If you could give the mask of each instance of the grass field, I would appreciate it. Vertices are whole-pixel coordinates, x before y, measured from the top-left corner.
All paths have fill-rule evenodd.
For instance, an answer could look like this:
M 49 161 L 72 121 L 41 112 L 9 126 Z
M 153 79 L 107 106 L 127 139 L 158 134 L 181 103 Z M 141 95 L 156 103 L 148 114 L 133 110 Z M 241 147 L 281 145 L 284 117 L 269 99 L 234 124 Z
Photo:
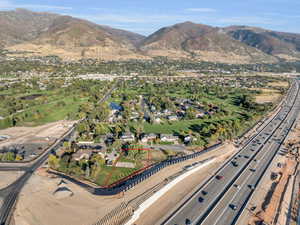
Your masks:
M 102 166 L 101 170 L 96 179 L 95 183 L 100 186 L 109 185 L 131 174 L 138 169 L 132 168 L 116 168 L 109 166 Z M 108 177 L 110 177 L 109 182 L 106 184 Z

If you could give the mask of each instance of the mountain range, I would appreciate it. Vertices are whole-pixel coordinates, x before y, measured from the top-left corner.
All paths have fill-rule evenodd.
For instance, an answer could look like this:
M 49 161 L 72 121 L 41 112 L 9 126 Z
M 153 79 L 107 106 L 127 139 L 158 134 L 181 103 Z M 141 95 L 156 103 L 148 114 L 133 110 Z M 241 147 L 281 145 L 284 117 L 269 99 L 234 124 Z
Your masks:
M 148 59 L 158 56 L 164 56 L 177 59 L 182 58 L 207 61 L 230 63 L 275 63 L 281 61 L 293 61 L 300 60 L 300 34 L 289 33 L 273 31 L 260 28 L 245 26 L 216 27 L 190 22 L 179 23 L 169 27 L 164 27 L 147 37 L 139 34 L 123 30 L 112 28 L 108 26 L 100 25 L 85 20 L 58 14 L 39 12 L 34 12 L 24 9 L 17 9 L 13 11 L 0 11 L 0 47 L 13 51 L 23 52 L 24 56 L 41 55 L 57 55 L 66 60 L 73 60 L 83 58 L 99 58 L 104 60 L 139 59 Z

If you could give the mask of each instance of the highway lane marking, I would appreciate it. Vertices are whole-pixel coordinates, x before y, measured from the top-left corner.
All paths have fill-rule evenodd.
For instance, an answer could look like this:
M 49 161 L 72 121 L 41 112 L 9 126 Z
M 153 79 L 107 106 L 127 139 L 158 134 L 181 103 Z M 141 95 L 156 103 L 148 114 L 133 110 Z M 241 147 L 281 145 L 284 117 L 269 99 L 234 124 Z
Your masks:
M 273 155 L 275 153 L 268 150 L 272 149 L 276 143 L 275 141 L 266 147 L 268 148 L 264 150 L 262 148 L 263 155 L 261 156 L 260 163 L 262 160 L 267 161 L 268 161 L 268 158 L 266 158 L 266 155 L 272 153 L 271 155 Z M 228 209 L 229 208 L 225 207 L 221 214 L 217 219 L 213 225 L 216 225 L 219 221 L 220 219 Z M 234 198 L 241 192 L 242 188 L 241 188 L 237 191 L 236 191 L 232 198 L 231 198 L 229 202 L 233 202 Z M 251 173 L 250 173 L 240 186 L 244 186 L 247 181 L 248 183 L 250 176 L 255 174 Z M 202 223 L 203 225 L 207 219 L 216 209 L 217 208 L 213 208 L 215 209 L 210 212 Z M 251 161 L 245 169 L 244 171 L 250 167 L 251 162 L 255 163 L 254 162 L 252 159 Z M 219 201 L 219 202 L 223 200 L 225 196 L 224 194 L 223 196 Z M 263 165 L 260 167 L 263 168 Z M 233 188 L 233 186 L 230 187 Z M 263 147 L 265 147 L 264 145 Z M 238 183 L 237 181 L 236 183 Z M 275 136 L 275 133 L 274 134 Z M 240 177 L 241 179 L 241 176 Z
M 180 182 L 182 181 L 189 176 L 201 169 L 202 169 L 217 160 L 215 158 L 203 163 L 193 169 L 188 171 L 175 179 L 158 191 L 144 202 L 140 205 L 138 209 L 136 210 L 131 218 L 125 225 L 129 225 L 133 224 L 136 220 L 138 220 L 141 214 L 153 204 L 160 198 L 176 185 Z
M 231 198 L 229 202 L 232 202 L 233 200 L 236 196 L 236 195 L 240 193 L 240 190 L 242 190 L 242 186 L 244 186 L 247 181 L 248 183 L 249 178 L 253 175 L 254 175 L 251 171 L 250 173 L 247 177 L 247 178 L 243 180 L 244 181 L 240 184 L 241 188 L 237 191 L 235 193 L 232 198 Z M 266 148 L 269 149 L 267 150 L 261 151 L 264 152 L 264 153 L 260 160 L 264 158 L 265 158 L 265 156 L 269 153 L 271 152 L 267 151 L 272 148 L 270 147 L 273 147 L 274 143 L 274 142 Z M 217 222 L 221 219 L 219 218 L 222 217 L 226 210 L 228 210 L 227 206 L 222 212 L 220 216 L 219 216 L 214 224 L 214 225 L 218 223 Z M 244 171 L 247 171 L 245 170 L 249 169 L 251 162 L 255 163 L 254 162 L 253 159 L 249 164 L 247 169 L 246 167 Z M 207 219 L 211 213 L 205 218 L 205 220 L 201 223 L 203 224 Z M 219 202 L 223 200 L 225 196 L 224 194 L 222 198 L 222 199 L 219 200 Z M 212 211 L 210 212 L 213 212 L 216 208 Z M 232 185 L 231 188 L 234 188 Z M 239 177 L 242 178 L 242 176 Z M 236 183 L 238 183 L 237 181 Z
M 213 225 L 216 225 L 219 221 L 221 217 L 222 217 L 226 210 L 227 212 L 228 208 L 229 207 L 224 207 L 224 209 L 220 215 L 215 221 Z M 241 185 L 242 186 L 246 185 L 244 184 L 248 182 L 249 177 L 250 177 L 254 174 L 250 172 L 250 173 L 247 177 L 243 182 Z M 229 202 L 231 202 L 228 204 L 231 204 L 232 201 L 239 192 L 240 191 L 237 191 L 230 200 Z M 203 225 L 207 219 L 208 217 L 209 219 L 209 214 L 202 223 Z
M 237 153 L 230 159 L 232 159 L 239 154 L 241 154 L 247 149 L 252 142 L 253 144 L 253 140 L 257 140 L 257 138 L 262 138 L 264 132 L 270 133 L 271 131 L 272 135 L 266 135 L 270 137 L 274 135 L 274 134 L 280 126 L 279 125 L 283 124 L 282 118 L 286 119 L 290 113 L 293 108 L 296 97 L 298 95 L 299 89 L 298 89 L 296 95 L 294 90 L 292 93 L 290 88 L 289 96 L 294 95 L 292 96 L 293 100 L 293 103 L 282 107 L 279 111 L 256 135 L 250 138 L 250 141 L 245 144 Z M 182 214 L 182 211 L 184 211 L 185 207 L 183 207 L 169 218 L 168 221 L 172 220 L 177 217 L 178 214 Z M 267 141 L 263 139 L 263 143 L 258 146 L 260 146 L 258 150 L 262 148 Z M 228 166 L 230 160 L 229 160 L 218 172 L 225 168 L 227 166 Z M 189 205 L 194 199 L 194 198 L 186 202 L 185 205 Z M 195 193 L 195 196 L 199 195 L 200 191 L 201 190 L 203 190 L 203 188 L 202 188 Z M 211 177 L 206 186 L 210 184 L 212 182 L 213 178 Z M 294 83 L 295 88 L 298 88 L 298 83 Z M 266 132 L 270 129 L 271 129 L 270 132 Z M 253 160 L 254 156 L 252 156 Z M 275 120 L 278 119 L 279 121 Z M 249 160 L 245 161 L 248 162 Z M 266 139 L 269 140 L 269 138 Z M 240 169 L 239 172 L 241 171 L 242 172 Z
M 260 132 L 248 143 L 244 147 L 237 155 L 241 154 L 245 154 L 243 153 L 246 152 L 250 150 L 250 146 L 249 146 L 253 141 L 254 140 L 258 137 L 262 135 L 261 133 L 263 132 L 267 132 L 264 130 L 268 129 L 270 124 L 267 124 Z M 264 144 L 268 141 L 264 140 L 263 139 L 263 143 L 262 143 L 258 146 L 257 146 L 258 148 L 255 153 L 256 155 L 259 154 L 259 149 L 263 149 L 265 146 Z M 250 161 L 250 163 L 249 160 L 245 160 L 247 161 L 241 163 L 245 164 L 248 163 L 249 161 L 249 164 L 247 166 L 245 169 L 249 168 L 251 164 L 251 163 L 255 157 L 254 156 L 250 156 L 252 157 Z M 270 132 L 274 134 L 277 130 L 279 126 L 279 123 L 275 128 L 272 127 Z M 211 183 L 215 181 L 215 180 L 211 179 L 213 180 L 208 181 L 210 182 L 206 184 L 207 185 L 200 190 L 202 190 L 208 187 Z M 265 149 L 263 158 L 265 155 L 266 154 L 270 152 L 266 150 Z M 193 198 L 187 203 L 190 204 L 195 199 Z M 228 166 L 230 166 L 229 162 L 222 170 Z M 242 173 L 241 166 L 239 170 L 237 173 L 237 174 L 241 171 Z M 230 181 L 225 184 L 225 185 L 229 185 L 228 184 Z M 272 147 L 269 144 L 268 148 Z M 177 216 L 175 215 L 174 215 L 173 218 Z M 169 221 L 172 219 L 171 217 Z M 274 135 L 269 135 L 272 136 Z M 207 211 L 207 206 L 206 209 Z

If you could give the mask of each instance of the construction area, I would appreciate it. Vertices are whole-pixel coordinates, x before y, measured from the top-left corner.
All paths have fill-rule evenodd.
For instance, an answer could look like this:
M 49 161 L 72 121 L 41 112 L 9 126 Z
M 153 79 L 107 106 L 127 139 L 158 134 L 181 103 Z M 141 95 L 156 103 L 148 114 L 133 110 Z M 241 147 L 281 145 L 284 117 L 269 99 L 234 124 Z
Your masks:
M 299 221 L 298 215 L 300 195 L 300 175 L 299 171 L 300 169 L 299 164 L 300 160 L 299 156 L 300 152 L 300 124 L 298 120 L 295 127 L 289 135 L 281 151 L 275 157 L 272 163 L 268 169 L 249 202 L 247 208 L 241 216 L 238 222 L 239 225 L 243 225 L 248 224 L 248 225 L 269 224 L 286 224 L 297 225 Z
M 225 159 L 236 152 L 236 148 L 231 144 L 227 143 L 212 151 L 199 157 L 166 167 L 155 175 L 145 180 L 126 192 L 113 196 L 99 196 L 93 195 L 84 189 L 73 183 L 68 181 L 64 181 L 60 178 L 47 173 L 46 169 L 41 169 L 34 174 L 22 191 L 14 214 L 15 224 L 22 225 L 48 225 L 52 224 L 77 225 L 82 225 L 83 220 L 87 224 L 94 224 L 100 221 L 105 221 L 105 214 L 110 218 L 110 223 L 116 220 L 128 220 L 135 208 L 142 202 L 165 185 L 167 181 L 183 170 L 183 168 L 199 161 L 213 157 L 217 160 L 194 173 L 193 176 L 189 176 L 180 182 L 160 199 L 164 204 L 158 202 L 152 205 L 157 211 L 157 218 L 145 217 L 147 213 L 141 215 L 142 224 L 153 224 L 151 220 L 159 219 L 162 213 L 177 202 L 179 202 L 198 185 L 213 173 L 221 164 Z M 151 208 L 146 210 L 152 210 Z
M 34 127 L 14 127 L 1 130 L 0 136 L 6 137 L 4 140 L 4 137 L 0 143 L 0 152 L 7 152 L 12 151 L 23 156 L 23 161 L 28 161 L 36 157 L 42 153 L 44 149 L 50 145 L 63 135 L 74 123 L 74 121 L 57 121 L 59 122 L 50 123 L 45 125 Z

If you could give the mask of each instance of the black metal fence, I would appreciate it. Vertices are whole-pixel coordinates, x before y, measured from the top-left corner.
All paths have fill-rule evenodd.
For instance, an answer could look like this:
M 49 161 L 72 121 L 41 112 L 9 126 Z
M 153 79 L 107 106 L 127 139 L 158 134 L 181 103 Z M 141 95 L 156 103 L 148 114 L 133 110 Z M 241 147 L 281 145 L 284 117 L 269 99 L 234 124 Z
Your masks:
M 124 191 L 126 191 L 130 189 L 141 182 L 147 179 L 158 172 L 162 169 L 171 165 L 175 164 L 191 159 L 195 158 L 203 154 L 216 149 L 217 148 L 223 144 L 219 143 L 214 145 L 199 152 L 194 153 L 189 155 L 173 158 L 169 159 L 153 165 L 153 166 L 142 172 L 124 181 L 113 187 L 107 188 L 98 188 L 82 182 L 65 174 L 58 173 L 54 172 L 50 172 L 64 178 L 84 188 L 91 193 L 95 195 L 114 195 Z

